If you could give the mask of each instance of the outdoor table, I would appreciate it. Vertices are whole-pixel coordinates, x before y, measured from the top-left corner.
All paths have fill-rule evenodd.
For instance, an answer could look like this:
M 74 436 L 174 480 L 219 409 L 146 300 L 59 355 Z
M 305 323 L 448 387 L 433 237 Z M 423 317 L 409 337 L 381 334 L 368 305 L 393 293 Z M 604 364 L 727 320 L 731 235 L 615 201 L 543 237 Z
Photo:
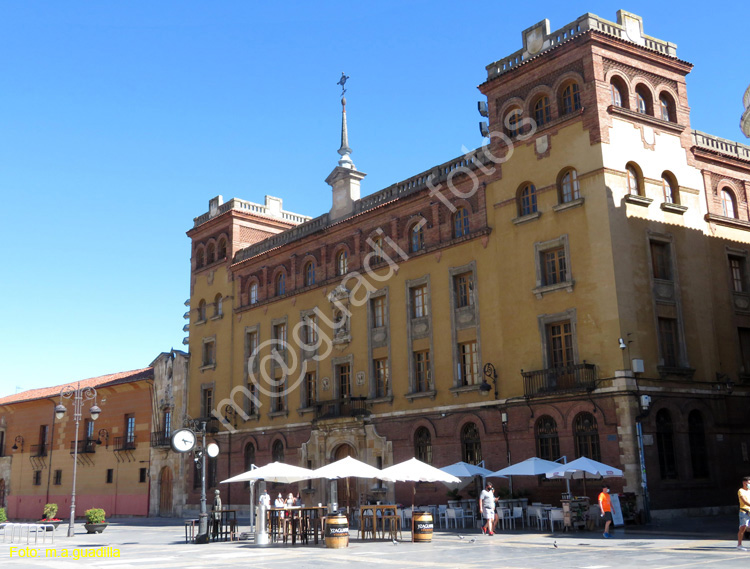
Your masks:
M 322 521 L 327 507 L 309 506 L 295 506 L 282 508 L 268 508 L 268 529 L 273 541 L 277 541 L 280 534 L 285 542 L 290 534 L 292 545 L 296 544 L 298 534 L 302 543 L 308 543 L 308 533 L 311 528 L 315 544 L 318 544 L 318 526 L 320 525 L 322 533 Z
M 372 531 L 373 539 L 378 539 L 378 518 L 380 518 L 380 538 L 385 540 L 385 522 L 386 518 L 397 518 L 397 505 L 364 505 L 360 507 L 360 527 L 361 537 L 365 540 L 365 511 L 372 510 Z

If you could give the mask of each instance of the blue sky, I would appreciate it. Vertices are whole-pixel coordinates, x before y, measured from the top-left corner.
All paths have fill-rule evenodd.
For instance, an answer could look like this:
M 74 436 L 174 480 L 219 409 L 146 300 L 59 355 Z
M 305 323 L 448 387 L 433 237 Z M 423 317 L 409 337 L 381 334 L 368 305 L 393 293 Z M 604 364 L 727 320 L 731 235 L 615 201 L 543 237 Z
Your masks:
M 461 148 L 481 145 L 476 104 L 486 65 L 521 48 L 521 30 L 547 17 L 555 30 L 588 11 L 613 21 L 619 8 L 644 16 L 644 33 L 678 44 L 678 57 L 696 65 L 687 82 L 693 128 L 733 140 L 744 140 L 738 126 L 747 82 L 747 49 L 739 23 L 748 21 L 747 2 L 680 3 L 680 10 L 668 2 L 537 3 L 416 1 L 343 2 L 147 1 L 111 2 L 0 0 L 0 192 L 2 198 L 0 295 L 6 299 L 0 331 L 0 394 L 147 366 L 160 352 L 182 347 L 184 302 L 189 296 L 189 242 L 185 233 L 215 194 L 261 202 L 265 193 L 282 197 L 287 210 L 317 216 L 330 207 L 330 188 L 323 181 L 336 163 L 340 124 L 339 75 L 346 70 L 350 143 L 357 168 L 367 173 L 362 194 L 371 193 L 461 154 Z

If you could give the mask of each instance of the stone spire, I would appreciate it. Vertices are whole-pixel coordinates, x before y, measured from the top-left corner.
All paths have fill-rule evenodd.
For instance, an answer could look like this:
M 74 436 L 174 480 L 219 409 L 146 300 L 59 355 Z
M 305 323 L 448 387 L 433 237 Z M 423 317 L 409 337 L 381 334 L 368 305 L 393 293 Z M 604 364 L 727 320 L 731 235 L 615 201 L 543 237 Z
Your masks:
M 348 144 L 348 135 L 346 111 L 346 98 L 342 95 L 341 103 L 342 105 L 342 116 L 341 139 L 341 145 L 338 152 L 341 157 L 338 163 L 341 167 L 356 169 L 350 157 L 351 149 Z
M 354 210 L 354 202 L 360 198 L 360 181 L 367 175 L 358 171 L 350 157 L 351 149 L 348 143 L 348 133 L 346 113 L 345 84 L 349 77 L 343 73 L 338 83 L 342 88 L 341 99 L 342 111 L 341 143 L 338 153 L 341 157 L 338 164 L 327 178 L 325 182 L 332 186 L 332 207 L 329 214 L 332 221 L 352 214 Z

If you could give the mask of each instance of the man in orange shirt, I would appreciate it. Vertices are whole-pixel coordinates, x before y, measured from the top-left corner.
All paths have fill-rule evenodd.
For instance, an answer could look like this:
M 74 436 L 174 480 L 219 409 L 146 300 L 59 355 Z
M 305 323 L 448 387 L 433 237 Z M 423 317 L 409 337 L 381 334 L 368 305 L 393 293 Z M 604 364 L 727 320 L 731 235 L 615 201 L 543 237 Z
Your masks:
M 609 485 L 604 485 L 601 493 L 599 494 L 598 499 L 601 515 L 605 521 L 605 526 L 603 536 L 605 538 L 610 538 L 609 528 L 612 522 L 612 511 L 611 500 L 609 494 Z

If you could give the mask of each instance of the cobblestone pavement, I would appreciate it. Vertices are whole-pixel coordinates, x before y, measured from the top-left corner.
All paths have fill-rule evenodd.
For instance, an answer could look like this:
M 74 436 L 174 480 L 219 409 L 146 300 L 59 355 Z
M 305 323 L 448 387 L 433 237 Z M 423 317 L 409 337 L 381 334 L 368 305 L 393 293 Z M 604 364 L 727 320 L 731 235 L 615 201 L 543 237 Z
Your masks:
M 112 521 L 103 534 L 87 535 L 81 524 L 74 538 L 66 538 L 67 526 L 61 526 L 56 533 L 55 543 L 23 544 L 0 543 L 0 565 L 4 568 L 39 568 L 58 569 L 80 567 L 121 569 L 154 567 L 163 568 L 247 567 L 288 569 L 356 566 L 361 567 L 419 567 L 508 569 L 598 569 L 705 568 L 716 569 L 750 567 L 750 552 L 736 550 L 736 516 L 718 516 L 710 518 L 696 518 L 646 527 L 619 528 L 612 539 L 604 539 L 599 532 L 552 533 L 519 529 L 499 533 L 492 537 L 482 535 L 476 530 L 436 530 L 431 543 L 391 542 L 364 542 L 356 539 L 356 532 L 352 530 L 349 548 L 328 550 L 322 542 L 319 546 L 281 545 L 257 546 L 251 541 L 220 542 L 203 545 L 185 544 L 183 525 L 175 520 L 137 519 Z

